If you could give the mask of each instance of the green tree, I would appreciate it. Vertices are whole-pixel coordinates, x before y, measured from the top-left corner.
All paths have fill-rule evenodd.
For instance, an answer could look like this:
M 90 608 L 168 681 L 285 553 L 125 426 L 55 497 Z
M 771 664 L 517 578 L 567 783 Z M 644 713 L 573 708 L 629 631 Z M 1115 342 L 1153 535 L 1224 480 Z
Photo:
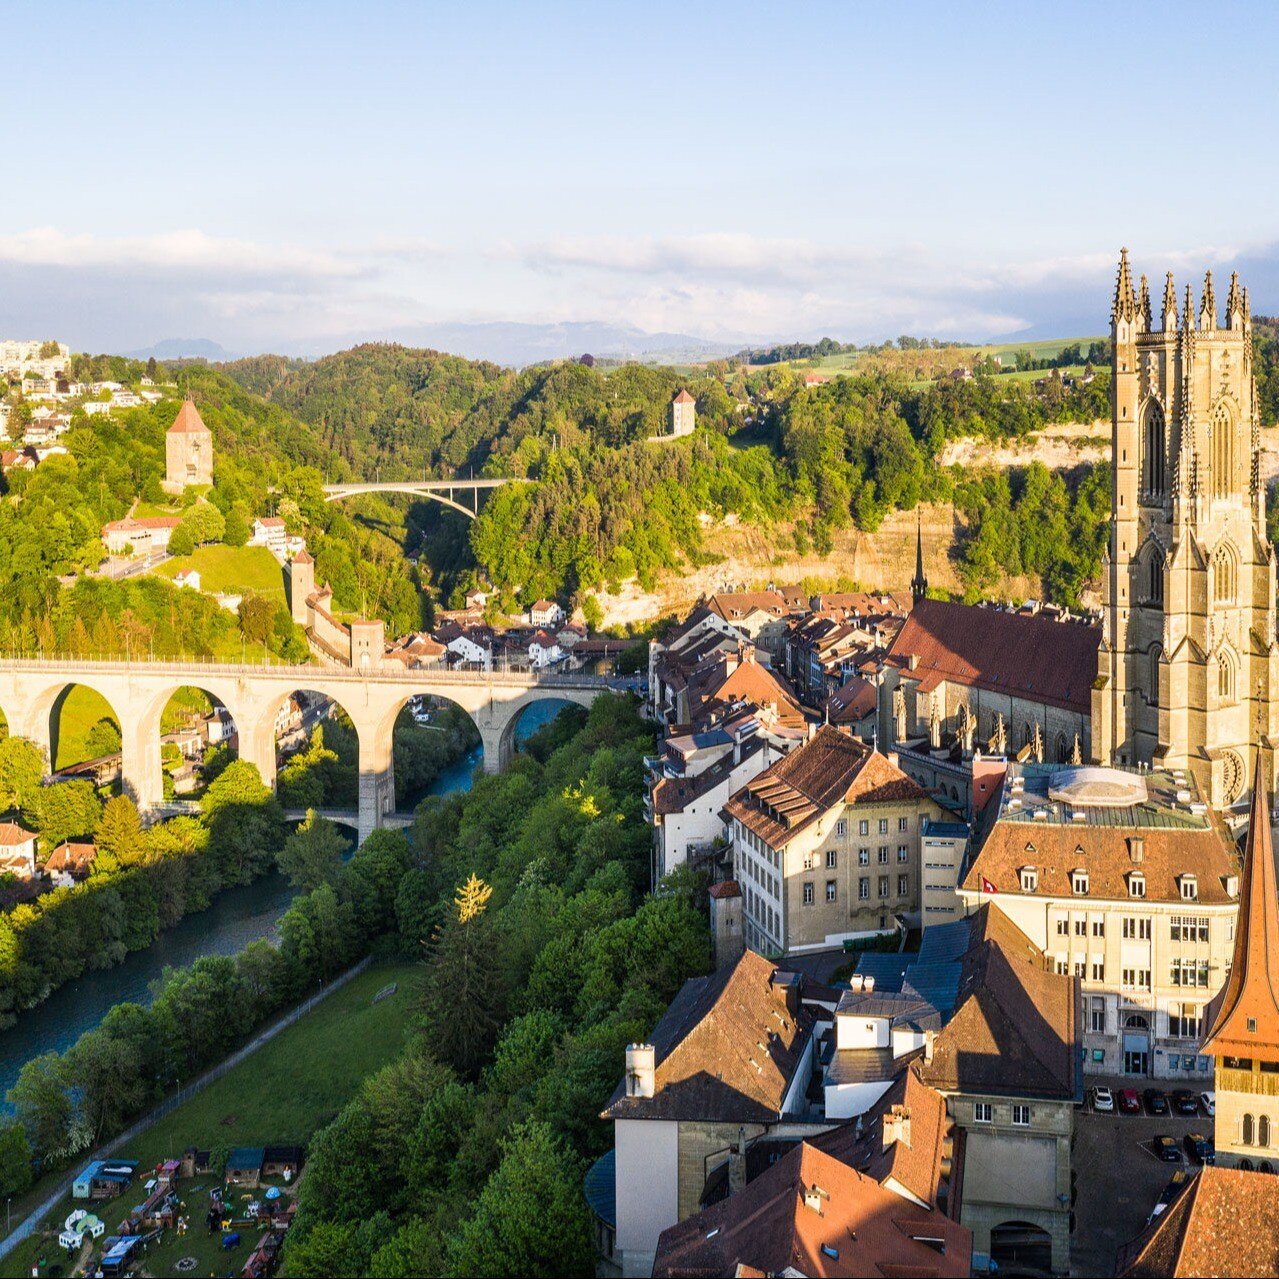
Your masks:
M 546 1124 L 532 1122 L 516 1127 L 502 1143 L 502 1161 L 485 1186 L 471 1216 L 464 1221 L 449 1245 L 450 1268 L 454 1274 L 478 1276 L 593 1276 L 596 1269 L 589 1214 L 581 1190 L 581 1166 Z
M 250 592 L 243 597 L 239 606 L 238 613 L 241 631 L 247 641 L 251 643 L 266 645 L 273 633 L 275 614 L 275 607 L 271 600 L 262 595 Z
M 492 968 L 492 918 L 485 913 L 493 889 L 472 873 L 454 897 L 454 911 L 436 937 L 427 968 L 422 1000 L 424 1017 L 432 1027 L 441 1056 L 467 1078 L 475 1076 L 494 1044 L 499 1023 L 500 995 Z
M 87 1137 L 77 1132 L 75 1106 L 71 1096 L 73 1083 L 68 1060 L 56 1052 L 49 1052 L 30 1059 L 22 1068 L 17 1080 L 6 1096 L 13 1105 L 35 1155 L 47 1161 L 73 1154 L 87 1143 Z
M 349 846 L 334 823 L 318 815 L 313 809 L 309 809 L 305 819 L 284 842 L 277 856 L 277 865 L 295 887 L 308 891 L 332 880 L 340 868 Z
M 31 1157 L 32 1153 L 25 1131 L 19 1123 L 7 1123 L 0 1127 L 0 1195 L 7 1197 L 20 1195 L 30 1188 L 34 1179 Z
M 0 810 L 15 808 L 26 808 L 33 805 L 46 764 L 39 750 L 32 742 L 20 737 L 8 736 L 0 740 Z
M 186 524 L 179 524 L 171 533 L 167 546 L 170 555 L 181 557 L 191 555 L 197 545 L 192 531 Z
M 246 545 L 250 536 L 249 524 L 237 506 L 232 506 L 225 516 L 225 522 L 223 540 L 227 546 L 240 547 Z
M 105 806 L 95 831 L 95 843 L 97 847 L 95 870 L 101 872 L 131 865 L 143 855 L 145 844 L 140 816 L 136 805 L 131 798 L 122 795 L 111 798 Z
M 72 837 L 91 837 L 96 833 L 102 816 L 103 806 L 92 783 L 81 778 L 40 788 L 35 796 L 33 818 L 49 849 Z

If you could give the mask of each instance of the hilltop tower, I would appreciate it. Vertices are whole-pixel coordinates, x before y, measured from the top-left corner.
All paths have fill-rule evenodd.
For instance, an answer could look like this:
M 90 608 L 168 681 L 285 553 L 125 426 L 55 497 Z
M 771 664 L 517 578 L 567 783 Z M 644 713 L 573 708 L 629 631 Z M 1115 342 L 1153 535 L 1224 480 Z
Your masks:
M 213 450 L 211 433 L 203 421 L 192 399 L 188 395 L 166 437 L 166 476 L 163 488 L 169 493 L 180 493 L 189 486 L 206 486 L 212 484 Z
M 1266 782 L 1262 778 L 1259 754 L 1246 847 L 1233 958 L 1227 983 L 1205 1010 L 1203 1038 L 1200 1051 L 1215 1058 L 1215 1146 L 1218 1165 L 1270 1172 L 1279 1167 L 1279 1091 L 1273 1084 L 1279 1073 L 1279 895 Z
M 673 399 L 670 405 L 670 413 L 671 435 L 676 437 L 688 435 L 694 431 L 696 423 L 696 401 L 685 389 L 681 389 Z
M 1093 699 L 1093 747 L 1101 762 L 1191 770 L 1203 795 L 1219 810 L 1236 802 L 1246 789 L 1248 745 L 1260 735 L 1263 784 L 1273 791 L 1276 718 L 1271 689 L 1279 689 L 1274 551 L 1266 535 L 1264 491 L 1259 476 L 1260 439 L 1248 294 L 1233 275 L 1220 323 L 1210 271 L 1198 309 L 1188 286 L 1180 314 L 1172 274 L 1167 274 L 1159 323 L 1154 323 L 1146 278 L 1134 289 L 1126 249 L 1121 255 L 1111 319 L 1113 484 L 1111 542 L 1104 562 L 1107 575 L 1106 614 Z

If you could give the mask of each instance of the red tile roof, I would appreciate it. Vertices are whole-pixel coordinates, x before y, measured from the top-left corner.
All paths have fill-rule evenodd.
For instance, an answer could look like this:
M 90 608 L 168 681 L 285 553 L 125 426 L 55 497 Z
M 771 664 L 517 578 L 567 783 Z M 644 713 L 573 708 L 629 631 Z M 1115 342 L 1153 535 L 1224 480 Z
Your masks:
M 836 805 L 924 799 L 927 793 L 884 755 L 831 726 L 823 726 L 804 744 L 752 780 L 727 802 L 724 813 L 736 819 L 775 849 L 780 847 Z
M 904 676 L 919 681 L 922 691 L 930 691 L 944 681 L 990 690 L 1068 709 L 1084 715 L 1091 715 L 1091 689 L 1097 675 L 1097 652 L 1101 637 L 1101 627 L 923 598 L 917 602 L 888 650 L 888 659 L 902 667 Z
M 652 1274 L 656 1276 L 731 1275 L 744 1273 L 799 1274 L 812 1277 L 886 1275 L 927 1277 L 967 1276 L 971 1269 L 972 1233 L 934 1209 L 922 1207 L 805 1140 L 739 1192 L 661 1233 Z
M 14 821 L 0 822 L 0 846 L 16 846 L 27 842 L 36 838 L 36 833 L 25 829 L 18 823 Z
M 1213 1276 L 1279 1276 L 1279 1179 L 1270 1174 L 1204 1166 L 1149 1229 L 1120 1251 L 1116 1272 L 1124 1279 L 1191 1279 Z
M 685 389 L 681 389 L 674 398 L 673 402 L 682 404 L 685 403 L 694 403 L 694 398 Z
M 740 886 L 736 880 L 728 880 L 711 885 L 708 891 L 711 897 L 717 899 L 727 899 L 742 896 Z
M 656 1027 L 650 1040 L 656 1051 L 655 1091 L 653 1098 L 627 1097 L 624 1083 L 619 1085 L 602 1116 L 607 1119 L 647 1119 L 750 1123 L 776 1122 L 782 1114 L 784 1101 L 803 1059 L 813 1028 L 813 1012 L 801 1006 L 797 1014 L 789 1012 L 780 987 L 772 981 L 777 966 L 757 953 L 748 949 L 736 963 L 708 976 L 687 981 Z
M 1227 984 L 1210 1004 L 1204 1024 L 1210 1026 L 1200 1050 L 1216 1056 L 1263 1057 L 1279 1061 L 1279 892 L 1266 787 L 1258 755 L 1242 879 L 1232 967 Z
M 193 400 L 187 399 L 183 403 L 173 424 L 169 429 L 170 434 L 200 433 L 209 434 L 209 430 L 202 420 Z

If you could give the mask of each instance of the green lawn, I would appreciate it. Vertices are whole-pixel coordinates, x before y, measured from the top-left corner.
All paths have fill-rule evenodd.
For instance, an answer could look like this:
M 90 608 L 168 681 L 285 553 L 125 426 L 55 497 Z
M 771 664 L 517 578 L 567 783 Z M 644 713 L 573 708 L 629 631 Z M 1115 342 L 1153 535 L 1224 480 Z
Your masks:
M 221 545 L 198 547 L 192 555 L 170 558 L 154 571 L 171 579 L 178 573 L 190 568 L 198 570 L 201 577 L 201 590 L 205 592 L 235 594 L 252 591 L 285 602 L 282 568 L 270 551 L 261 546 L 232 547 Z
M 147 1130 L 136 1142 L 114 1153 L 148 1168 L 194 1145 L 214 1151 L 239 1146 L 306 1143 L 354 1094 L 363 1080 L 399 1054 L 409 1028 L 419 966 L 412 963 L 373 966 L 200 1094 Z M 194 1275 L 239 1273 L 262 1231 L 246 1227 L 239 1248 L 223 1253 L 218 1236 L 207 1236 L 203 1219 L 210 1189 L 219 1183 L 216 1175 L 178 1183 L 192 1227 L 183 1237 L 170 1230 L 148 1253 L 146 1268 L 153 1275 L 177 1274 L 173 1262 L 191 1255 L 198 1259 Z M 0 1260 L 0 1276 L 24 1276 L 41 1257 L 54 1264 L 65 1264 L 56 1237 L 73 1203 L 68 1195 L 36 1234 Z M 144 1196 L 136 1187 L 94 1209 L 111 1231 Z M 394 982 L 397 992 L 375 1004 L 376 993 Z
M 164 503 L 160 504 L 139 500 L 134 507 L 132 514 L 135 519 L 171 516 L 182 516 L 184 508 Z
M 57 737 L 55 769 L 65 768 L 102 754 L 91 746 L 87 739 L 91 729 L 102 719 L 110 719 L 119 728 L 118 720 L 110 705 L 100 694 L 82 685 L 72 685 L 61 705 L 57 725 Z

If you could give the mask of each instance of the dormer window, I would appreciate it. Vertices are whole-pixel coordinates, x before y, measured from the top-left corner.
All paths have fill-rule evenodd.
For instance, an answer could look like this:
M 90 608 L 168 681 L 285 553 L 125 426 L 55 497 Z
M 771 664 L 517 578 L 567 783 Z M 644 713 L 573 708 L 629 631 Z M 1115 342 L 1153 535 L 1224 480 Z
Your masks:
M 1077 869 L 1071 872 L 1072 891 L 1077 895 L 1087 895 L 1089 891 L 1089 875 L 1086 869 Z
M 1023 892 L 1032 893 L 1037 892 L 1038 882 L 1038 869 L 1030 866 L 1023 866 L 1019 872 L 1020 885 Z
M 1178 877 L 1181 896 L 1184 900 L 1197 900 L 1197 879 L 1195 875 L 1184 874 Z
M 1225 880 L 1225 886 L 1228 897 L 1237 898 L 1239 894 L 1239 877 L 1235 875 L 1228 875 Z
M 1130 897 L 1137 898 L 1144 898 L 1146 895 L 1146 883 L 1144 873 L 1134 872 L 1129 874 L 1127 878 Z

